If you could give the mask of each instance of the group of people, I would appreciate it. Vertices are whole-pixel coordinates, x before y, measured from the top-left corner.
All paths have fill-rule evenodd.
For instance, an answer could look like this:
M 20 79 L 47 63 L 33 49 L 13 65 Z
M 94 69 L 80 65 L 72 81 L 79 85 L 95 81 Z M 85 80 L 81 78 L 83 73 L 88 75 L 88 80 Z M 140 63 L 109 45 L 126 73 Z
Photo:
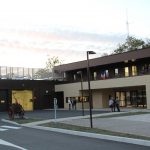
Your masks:
M 9 106 L 8 113 L 10 119 L 14 119 L 14 116 L 17 115 L 20 117 L 18 118 L 24 118 L 24 110 L 21 104 L 19 103 L 18 102 L 16 99 L 15 103 L 13 103 Z
M 116 99 L 111 96 L 109 96 L 109 107 L 110 107 L 112 112 L 115 112 L 117 107 L 117 111 L 120 112 L 120 109 L 119 100 L 117 96 Z
M 72 99 L 68 99 L 69 109 L 69 110 L 73 109 L 76 110 L 76 100 L 74 99 L 70 100 Z

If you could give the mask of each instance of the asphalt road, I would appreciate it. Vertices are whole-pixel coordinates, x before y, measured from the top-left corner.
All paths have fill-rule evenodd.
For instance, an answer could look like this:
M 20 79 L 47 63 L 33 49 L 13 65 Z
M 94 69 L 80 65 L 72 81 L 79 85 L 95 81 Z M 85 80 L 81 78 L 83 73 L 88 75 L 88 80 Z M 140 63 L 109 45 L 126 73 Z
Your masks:
M 42 119 L 54 119 L 54 110 L 37 110 L 33 111 L 29 111 L 25 112 L 25 117 L 33 118 Z M 64 118 L 69 117 L 82 116 L 82 111 L 80 110 L 70 110 L 72 111 L 66 110 L 59 110 L 59 108 L 56 112 L 57 118 Z M 0 112 L 0 119 L 4 118 L 7 119 L 8 119 L 8 115 L 7 112 Z M 96 110 L 95 112 L 95 110 L 91 112 L 94 114 L 106 113 L 109 111 Z M 84 111 L 85 115 L 89 115 L 89 110 L 86 110 Z
M 95 139 L 91 138 L 76 136 L 58 133 L 42 130 L 33 129 L 24 127 L 21 127 L 21 128 L 11 124 L 1 122 L 0 125 L 0 129 L 8 129 L 4 131 L 0 131 L 0 150 L 15 150 L 19 149 L 30 150 L 77 150 L 134 150 L 132 149 L 141 150 L 149 150 L 149 147 L 146 147 L 137 145 L 122 143 L 112 141 Z M 18 149 L 17 146 L 21 146 Z M 11 127 L 16 127 L 15 129 Z M 2 145 L 5 144 L 7 145 Z M 15 145 L 10 145 L 13 144 Z M 17 147 L 12 147 L 15 146 Z

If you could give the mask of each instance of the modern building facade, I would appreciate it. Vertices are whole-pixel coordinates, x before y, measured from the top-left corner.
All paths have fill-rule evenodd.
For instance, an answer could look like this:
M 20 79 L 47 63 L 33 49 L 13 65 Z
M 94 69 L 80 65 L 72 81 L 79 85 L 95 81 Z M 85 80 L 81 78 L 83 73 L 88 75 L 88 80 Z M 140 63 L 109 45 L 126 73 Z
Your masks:
M 150 109 L 150 48 L 146 48 L 148 49 L 143 49 L 131 51 L 123 53 L 106 56 L 93 59 L 90 59 L 89 63 L 90 69 L 90 79 L 92 95 L 92 102 L 93 108 L 104 108 L 108 107 L 108 103 L 109 95 L 114 97 L 119 97 L 120 102 L 120 106 L 127 107 L 140 107 Z M 87 70 L 87 60 L 58 66 L 57 65 L 54 69 L 55 74 L 59 74 L 59 75 L 63 76 L 64 83 L 58 84 L 55 85 L 55 92 L 63 92 L 64 98 L 64 107 L 68 109 L 68 99 L 76 99 L 78 108 L 81 108 L 82 104 L 82 93 L 83 95 L 84 107 L 89 109 L 88 97 L 89 93 L 88 93 Z M 83 83 L 83 90 L 81 84 L 81 83 Z
M 33 69 L 15 69 L 4 67 L 0 67 L 0 76 L 1 74 L 0 83 L 0 111 L 7 111 L 10 104 L 14 103 L 17 100 L 23 107 L 26 111 L 30 111 L 40 109 L 46 109 L 53 108 L 54 104 L 54 98 L 57 98 L 58 108 L 69 108 L 68 100 L 76 100 L 77 104 L 77 109 L 82 108 L 82 104 L 84 104 L 84 108 L 89 108 L 89 97 L 87 71 L 87 60 L 58 66 L 54 67 L 54 72 L 55 78 L 52 80 L 40 80 L 34 79 L 34 73 Z M 150 48 L 145 49 L 137 50 L 128 52 L 106 56 L 93 59 L 89 59 L 90 77 L 91 88 L 92 98 L 92 105 L 95 109 L 108 107 L 108 100 L 110 95 L 114 97 L 119 97 L 120 102 L 120 106 L 125 107 L 138 107 L 150 109 Z M 23 72 L 21 74 L 20 70 Z M 25 78 L 30 77 L 32 78 Z

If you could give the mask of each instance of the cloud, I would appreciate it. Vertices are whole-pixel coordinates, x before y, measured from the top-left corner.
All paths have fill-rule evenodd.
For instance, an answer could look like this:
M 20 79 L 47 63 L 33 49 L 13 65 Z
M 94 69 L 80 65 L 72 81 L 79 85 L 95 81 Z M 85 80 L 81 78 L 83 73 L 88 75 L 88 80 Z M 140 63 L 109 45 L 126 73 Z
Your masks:
M 11 30 L 8 32 L 0 31 L 1 36 L 0 39 L 0 52 L 3 56 L 3 58 L 5 57 L 9 62 L 8 58 L 10 59 L 9 55 L 12 55 L 14 57 L 14 61 L 9 63 L 11 64 L 18 60 L 19 57 L 20 62 L 19 64 L 25 65 L 26 61 L 25 62 L 24 57 L 29 58 L 29 57 L 34 58 L 34 62 L 31 61 L 32 59 L 29 60 L 33 63 L 33 67 L 35 65 L 44 66 L 44 58 L 46 63 L 47 56 L 57 56 L 66 63 L 82 60 L 87 58 L 85 56 L 85 51 L 89 50 L 93 50 L 97 52 L 99 56 L 105 52 L 109 53 L 116 44 L 120 42 L 124 39 L 124 35 L 111 35 L 113 34 L 104 35 L 85 32 L 75 31 L 55 29 L 54 30 L 50 32 L 42 31 L 35 31 Z M 38 60 L 40 55 L 41 56 L 40 61 Z

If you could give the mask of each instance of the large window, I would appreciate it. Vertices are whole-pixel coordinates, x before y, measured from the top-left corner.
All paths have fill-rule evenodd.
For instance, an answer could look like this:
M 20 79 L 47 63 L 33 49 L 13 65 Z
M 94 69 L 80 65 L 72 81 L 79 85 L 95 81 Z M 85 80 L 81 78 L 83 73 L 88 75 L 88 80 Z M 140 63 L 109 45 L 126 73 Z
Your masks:
M 76 74 L 74 74 L 73 77 L 74 81 L 76 81 Z
M 136 66 L 132 66 L 132 76 L 136 76 L 137 74 L 137 67 Z
M 110 71 L 106 70 L 105 71 L 106 78 L 110 77 L 109 76 L 109 72 Z
M 97 72 L 94 72 L 94 80 L 98 79 L 97 78 Z
M 119 76 L 119 72 L 118 68 L 115 68 L 115 77 L 118 77 Z
M 72 100 L 70 101 L 76 100 L 77 103 L 81 103 L 82 101 L 82 97 L 81 96 L 77 96 L 75 97 L 66 97 L 66 103 L 68 103 L 68 99 Z M 88 102 L 89 100 L 88 96 L 83 96 L 83 102 Z
M 125 67 L 125 77 L 128 77 L 129 75 L 129 67 Z

